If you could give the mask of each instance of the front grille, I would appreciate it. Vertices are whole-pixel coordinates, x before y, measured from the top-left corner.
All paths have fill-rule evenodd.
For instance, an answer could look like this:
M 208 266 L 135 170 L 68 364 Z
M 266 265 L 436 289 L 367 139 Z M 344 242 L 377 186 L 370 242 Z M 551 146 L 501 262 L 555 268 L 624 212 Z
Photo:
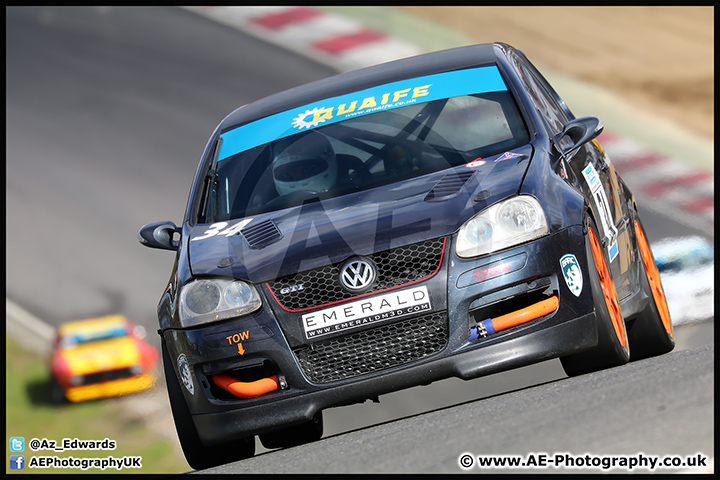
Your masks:
M 82 376 L 80 385 L 90 385 L 120 379 L 129 378 L 135 375 L 130 368 L 121 369 L 99 372 Z
M 377 266 L 377 279 L 370 292 L 374 292 L 402 285 L 427 278 L 437 271 L 443 254 L 444 238 L 439 238 L 375 253 L 369 256 Z M 342 264 L 338 263 L 280 278 L 267 284 L 282 307 L 287 310 L 298 310 L 310 308 L 348 299 L 358 295 L 343 289 L 338 280 L 339 269 Z M 288 293 L 283 293 L 283 288 Z
M 446 312 L 435 312 L 430 314 L 384 325 L 379 327 L 297 348 L 293 351 L 304 373 L 310 381 L 317 383 L 326 383 L 350 378 L 399 366 L 430 356 L 444 349 L 448 341 L 448 320 Z

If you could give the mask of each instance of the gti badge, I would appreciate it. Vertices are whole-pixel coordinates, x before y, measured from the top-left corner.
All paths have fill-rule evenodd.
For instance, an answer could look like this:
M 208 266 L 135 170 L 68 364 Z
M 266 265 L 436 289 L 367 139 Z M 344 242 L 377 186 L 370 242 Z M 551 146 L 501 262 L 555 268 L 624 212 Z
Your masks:
M 563 275 L 569 289 L 575 296 L 579 297 L 583 287 L 583 277 L 579 265 L 575 256 L 571 254 L 565 254 L 560 260 Z
M 280 290 L 280 294 L 283 295 L 296 292 L 303 290 L 303 284 L 301 283 L 299 284 L 293 285 L 286 287 L 285 287 Z
M 340 282 L 344 288 L 353 293 L 360 292 L 371 286 L 375 279 L 376 275 L 375 266 L 368 260 L 360 258 L 353 258 L 346 262 L 340 269 Z

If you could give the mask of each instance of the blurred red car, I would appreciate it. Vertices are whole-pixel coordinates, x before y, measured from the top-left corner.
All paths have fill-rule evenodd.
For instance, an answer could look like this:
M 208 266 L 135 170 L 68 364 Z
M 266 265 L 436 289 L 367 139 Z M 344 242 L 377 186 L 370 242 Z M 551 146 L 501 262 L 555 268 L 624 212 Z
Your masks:
M 52 400 L 57 403 L 64 401 L 78 402 L 105 397 L 117 396 L 145 390 L 154 386 L 157 378 L 156 367 L 159 356 L 157 349 L 145 340 L 146 335 L 144 327 L 137 326 L 123 315 L 110 315 L 102 317 L 71 322 L 61 325 L 58 329 L 51 360 L 52 388 Z

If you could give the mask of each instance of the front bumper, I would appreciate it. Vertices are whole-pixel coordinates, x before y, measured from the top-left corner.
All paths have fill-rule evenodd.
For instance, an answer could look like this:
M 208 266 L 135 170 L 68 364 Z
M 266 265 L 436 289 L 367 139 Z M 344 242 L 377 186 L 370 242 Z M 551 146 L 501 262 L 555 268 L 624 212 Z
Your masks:
M 265 307 L 251 317 L 192 330 L 165 330 L 163 334 L 173 360 L 184 354 L 189 366 L 194 387 L 183 391 L 200 437 L 208 446 L 308 421 L 321 409 L 360 402 L 375 396 L 451 377 L 470 379 L 563 356 L 590 348 L 598 342 L 581 226 L 575 226 L 520 246 L 478 259 L 464 260 L 455 256 L 449 236 L 440 268 L 435 274 L 414 285 L 426 286 L 432 297 L 433 315 L 439 326 L 424 330 L 416 323 L 428 314 L 410 315 L 398 320 L 351 330 L 316 342 L 299 338 L 296 327 L 288 328 L 288 318 L 294 318 L 299 324 L 299 314 L 278 313 L 277 304 L 265 293 Z M 307 357 L 300 353 L 325 349 L 330 355 L 335 345 L 343 345 L 348 337 L 359 338 L 353 351 L 352 361 L 367 359 L 371 365 L 356 375 L 344 373 L 340 376 L 316 375 L 307 368 Z M 471 342 L 470 329 L 485 318 L 503 315 L 553 295 L 558 295 L 559 305 L 556 311 L 537 319 Z M 265 376 L 282 374 L 287 388 L 249 399 L 234 398 L 214 385 L 211 375 L 228 372 L 249 381 Z M 563 277 L 560 258 L 568 254 L 574 255 L 582 273 L 585 287 L 577 294 L 571 293 Z M 373 357 L 372 349 L 389 343 L 386 339 L 371 345 L 372 336 L 383 328 L 388 339 L 397 337 L 399 346 L 415 345 L 411 350 L 405 348 L 398 362 L 383 361 L 391 355 L 385 351 Z M 339 355 L 334 361 L 340 367 L 350 360 Z
M 141 375 L 133 377 L 114 380 L 99 383 L 67 388 L 65 391 L 65 395 L 68 400 L 72 402 L 80 402 L 92 400 L 100 398 L 120 396 L 147 390 L 155 386 L 156 382 L 156 378 L 154 374 L 146 373 Z
M 317 411 L 359 400 L 451 377 L 469 379 L 500 372 L 554 358 L 561 354 L 567 354 L 594 346 L 597 342 L 594 314 L 589 314 L 537 332 L 483 348 L 429 361 L 376 377 L 363 378 L 347 384 L 327 387 L 322 389 L 265 403 L 222 412 L 201 414 L 193 417 L 200 438 L 208 445 L 228 442 L 238 438 L 271 430 L 279 425 L 291 425 L 311 420 Z

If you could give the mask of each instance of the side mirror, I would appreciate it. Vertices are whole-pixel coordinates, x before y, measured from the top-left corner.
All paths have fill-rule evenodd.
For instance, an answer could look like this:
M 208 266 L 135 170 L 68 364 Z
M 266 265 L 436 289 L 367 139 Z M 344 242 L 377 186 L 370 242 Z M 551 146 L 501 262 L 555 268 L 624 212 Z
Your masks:
M 152 248 L 171 250 L 177 251 L 179 248 L 179 240 L 174 240 L 174 234 L 182 232 L 180 228 L 170 221 L 157 222 L 146 225 L 141 228 L 138 235 L 138 241 L 143 245 Z
M 601 134 L 604 128 L 603 122 L 597 117 L 590 116 L 570 120 L 564 127 L 561 133 L 556 136 L 562 154 L 568 155 L 576 150 L 586 143 L 592 140 Z

